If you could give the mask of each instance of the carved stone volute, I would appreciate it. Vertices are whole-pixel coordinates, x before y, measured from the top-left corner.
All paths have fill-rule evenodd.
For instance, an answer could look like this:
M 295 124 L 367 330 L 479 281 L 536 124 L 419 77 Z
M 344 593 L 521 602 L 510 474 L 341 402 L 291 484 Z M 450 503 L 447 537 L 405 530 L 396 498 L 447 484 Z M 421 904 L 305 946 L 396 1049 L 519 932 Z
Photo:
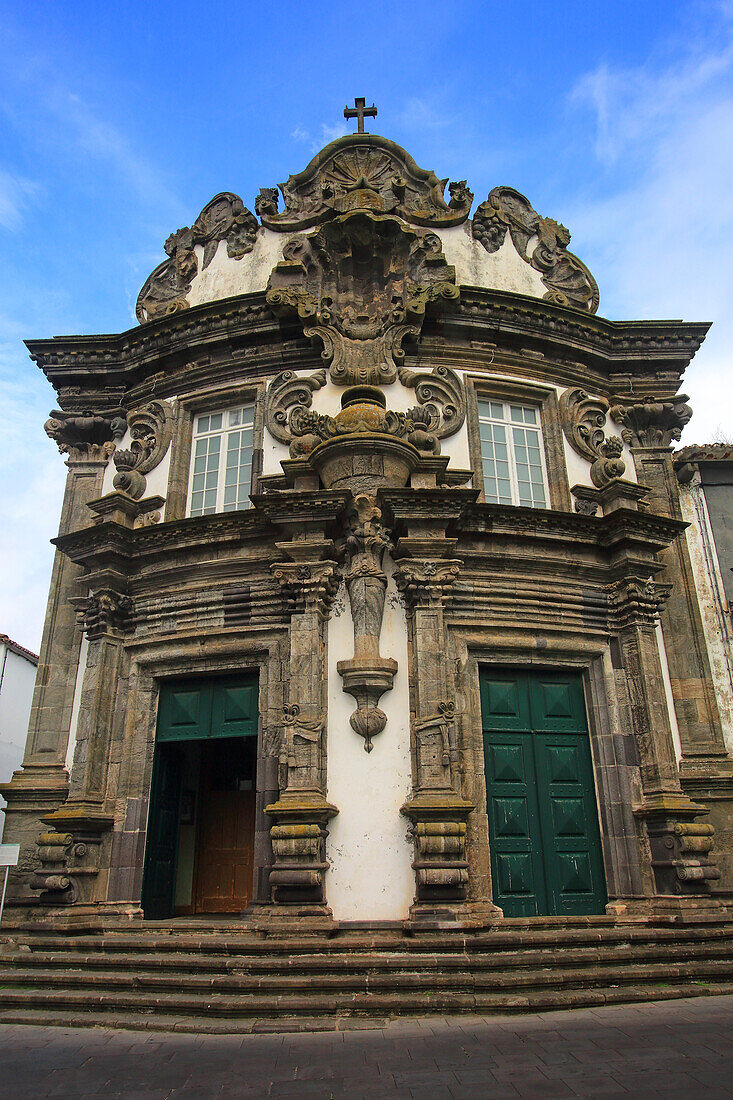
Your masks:
M 572 236 L 565 227 L 552 219 L 541 216 L 533 208 L 525 196 L 510 187 L 497 187 L 490 192 L 488 199 L 477 208 L 472 222 L 473 236 L 490 253 L 496 252 L 503 244 L 508 232 L 517 251 L 524 261 L 540 273 L 543 284 L 548 288 L 544 298 L 557 304 L 586 310 L 595 314 L 599 304 L 598 287 L 588 268 L 573 254 L 566 250 Z
M 605 437 L 605 427 L 609 406 L 605 398 L 591 397 L 582 388 L 570 388 L 561 395 L 559 405 L 563 430 L 568 441 L 577 454 L 591 462 L 590 478 L 597 488 L 601 488 L 614 479 L 623 477 L 625 465 L 622 459 L 623 440 L 616 436 Z
M 114 488 L 129 495 L 134 499 L 141 499 L 146 489 L 145 475 L 158 465 L 167 451 L 172 437 L 172 408 L 167 402 L 155 401 L 128 414 L 127 422 L 132 438 L 129 448 L 118 450 L 113 454 L 113 462 L 117 469 L 113 482 Z

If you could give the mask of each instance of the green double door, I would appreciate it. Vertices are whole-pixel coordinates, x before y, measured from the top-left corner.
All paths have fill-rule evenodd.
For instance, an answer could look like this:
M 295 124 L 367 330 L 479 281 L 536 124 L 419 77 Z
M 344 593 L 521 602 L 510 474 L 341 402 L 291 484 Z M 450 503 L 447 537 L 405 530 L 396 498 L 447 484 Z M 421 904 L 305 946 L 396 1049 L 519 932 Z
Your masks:
M 576 915 L 603 914 L 607 899 L 591 757 L 581 679 L 573 674 L 485 670 L 481 678 L 481 701 L 494 901 L 508 917 L 547 915 Z

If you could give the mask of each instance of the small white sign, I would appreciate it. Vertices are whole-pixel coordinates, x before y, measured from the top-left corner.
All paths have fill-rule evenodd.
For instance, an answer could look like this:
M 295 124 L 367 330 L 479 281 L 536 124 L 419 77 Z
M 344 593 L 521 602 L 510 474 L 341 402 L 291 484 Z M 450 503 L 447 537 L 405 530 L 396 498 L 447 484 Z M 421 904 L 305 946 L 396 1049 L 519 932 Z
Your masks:
M 9 867 L 16 866 L 19 858 L 20 844 L 0 844 L 0 867 Z

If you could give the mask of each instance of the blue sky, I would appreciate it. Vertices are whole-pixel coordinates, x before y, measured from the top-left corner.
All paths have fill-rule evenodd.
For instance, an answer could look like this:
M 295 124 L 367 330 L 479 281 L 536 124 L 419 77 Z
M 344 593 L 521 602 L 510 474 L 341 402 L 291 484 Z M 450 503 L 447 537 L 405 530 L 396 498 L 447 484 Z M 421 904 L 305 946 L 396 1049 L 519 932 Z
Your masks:
M 696 412 L 683 442 L 733 434 L 733 264 L 733 0 L 726 2 L 540 2 L 302 3 L 138 2 L 61 4 L 0 0 L 0 397 L 3 411 L 0 462 L 4 522 L 0 529 L 0 631 L 35 649 L 39 640 L 66 468 L 42 428 L 55 396 L 23 348 L 22 338 L 122 330 L 134 325 L 134 302 L 145 277 L 162 258 L 166 235 L 192 220 L 215 192 L 233 190 L 252 208 L 257 191 L 303 168 L 316 149 L 345 131 L 343 106 L 361 94 L 380 109 L 372 129 L 404 145 L 421 166 L 469 184 L 480 202 L 497 183 L 524 191 L 537 210 L 566 224 L 573 235 L 571 248 L 590 266 L 601 288 L 600 312 L 612 318 L 678 317 L 716 322 L 685 383 Z

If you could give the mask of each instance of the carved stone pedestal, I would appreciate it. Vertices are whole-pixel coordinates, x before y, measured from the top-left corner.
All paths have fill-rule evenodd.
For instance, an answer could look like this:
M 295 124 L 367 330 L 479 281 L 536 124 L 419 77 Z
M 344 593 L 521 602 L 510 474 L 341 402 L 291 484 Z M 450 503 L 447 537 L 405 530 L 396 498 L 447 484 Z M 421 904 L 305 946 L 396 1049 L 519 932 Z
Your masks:
M 285 792 L 277 802 L 266 807 L 265 812 L 273 818 L 271 833 L 274 863 L 270 875 L 273 903 L 298 906 L 298 913 L 330 915 L 325 899 L 325 875 L 328 865 L 326 854 L 327 823 L 338 811 L 317 791 Z

